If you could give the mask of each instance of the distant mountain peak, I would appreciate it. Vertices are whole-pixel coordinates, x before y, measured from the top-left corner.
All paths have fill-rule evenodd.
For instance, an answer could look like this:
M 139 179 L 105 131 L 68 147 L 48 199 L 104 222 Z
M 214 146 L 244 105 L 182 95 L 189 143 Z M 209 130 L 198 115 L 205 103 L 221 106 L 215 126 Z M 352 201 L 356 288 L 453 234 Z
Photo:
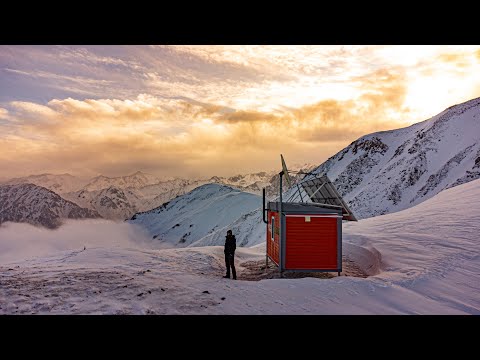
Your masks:
M 9 185 L 18 184 L 31 183 L 40 186 L 44 187 L 58 194 L 61 194 L 69 192 L 76 191 L 83 187 L 87 182 L 78 178 L 67 173 L 61 174 L 52 174 L 44 173 L 46 174 L 31 175 L 24 177 L 11 179 L 5 182 L 5 184 L 11 184 Z
M 151 174 L 140 171 L 136 171 L 136 172 L 130 175 L 131 176 L 140 176 L 138 175 L 145 176 L 154 176 L 152 175 Z
M 56 228 L 62 223 L 62 219 L 100 218 L 100 215 L 95 211 L 80 207 L 76 204 L 63 198 L 49 189 L 29 183 L 24 184 L 4 185 L 0 185 L 0 223 L 9 221 L 16 222 L 26 222 L 35 225 L 40 225 L 49 228 Z

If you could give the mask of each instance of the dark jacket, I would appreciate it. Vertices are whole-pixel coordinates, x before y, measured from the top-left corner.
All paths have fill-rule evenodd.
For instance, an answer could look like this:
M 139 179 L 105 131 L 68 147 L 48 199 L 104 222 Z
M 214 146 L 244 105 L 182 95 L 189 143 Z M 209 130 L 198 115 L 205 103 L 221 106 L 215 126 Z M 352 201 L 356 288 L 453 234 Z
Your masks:
M 234 254 L 234 253 L 236 249 L 236 240 L 235 235 L 227 235 L 226 237 L 224 251 L 225 254 Z

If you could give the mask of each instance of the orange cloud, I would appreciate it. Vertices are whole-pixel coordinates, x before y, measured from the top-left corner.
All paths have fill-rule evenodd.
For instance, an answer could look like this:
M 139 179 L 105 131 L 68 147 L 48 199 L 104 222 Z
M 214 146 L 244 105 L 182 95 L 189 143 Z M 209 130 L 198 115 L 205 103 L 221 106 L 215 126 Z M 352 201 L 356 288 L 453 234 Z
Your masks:
M 442 62 L 449 63 L 455 66 L 456 67 L 460 67 L 464 68 L 469 66 L 470 62 L 468 58 L 468 54 L 450 53 L 443 53 L 438 56 L 438 60 Z
M 218 121 L 235 123 L 240 122 L 247 122 L 249 123 L 254 122 L 258 122 L 262 121 L 267 122 L 279 120 L 279 117 L 275 115 L 262 112 L 258 111 L 247 111 L 241 110 L 230 113 L 226 113 L 216 118 Z
M 401 127 L 401 123 L 389 120 L 388 112 L 407 111 L 403 106 L 406 89 L 405 75 L 396 68 L 386 68 L 352 79 L 361 91 L 357 98 L 346 100 L 325 100 L 295 108 L 285 107 L 272 112 L 253 110 L 235 110 L 216 104 L 174 99 L 164 99 L 142 94 L 133 100 L 105 99 L 53 99 L 45 105 L 26 102 L 15 102 L 10 104 L 15 111 L 8 116 L 15 118 L 16 125 L 15 136 L 0 138 L 0 163 L 7 173 L 23 174 L 28 168 L 28 173 L 41 172 L 65 172 L 93 174 L 121 175 L 138 169 L 159 174 L 164 173 L 178 175 L 231 175 L 239 172 L 268 170 L 278 165 L 278 154 L 283 153 L 292 162 L 310 161 L 320 163 L 360 136 L 371 132 Z
M 8 119 L 8 110 L 3 108 L 0 108 L 0 119 Z

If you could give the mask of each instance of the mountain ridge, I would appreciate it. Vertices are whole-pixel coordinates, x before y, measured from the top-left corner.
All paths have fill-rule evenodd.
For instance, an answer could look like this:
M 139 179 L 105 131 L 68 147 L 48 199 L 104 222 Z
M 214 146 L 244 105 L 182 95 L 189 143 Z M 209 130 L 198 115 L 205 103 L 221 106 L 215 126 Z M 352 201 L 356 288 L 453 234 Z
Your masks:
M 102 218 L 97 212 L 90 209 L 82 208 L 76 204 L 63 198 L 49 189 L 32 184 L 0 185 L 0 224 L 7 221 L 18 222 L 25 222 L 34 225 L 40 225 L 52 229 L 59 227 L 62 223 L 62 219 L 73 219 Z

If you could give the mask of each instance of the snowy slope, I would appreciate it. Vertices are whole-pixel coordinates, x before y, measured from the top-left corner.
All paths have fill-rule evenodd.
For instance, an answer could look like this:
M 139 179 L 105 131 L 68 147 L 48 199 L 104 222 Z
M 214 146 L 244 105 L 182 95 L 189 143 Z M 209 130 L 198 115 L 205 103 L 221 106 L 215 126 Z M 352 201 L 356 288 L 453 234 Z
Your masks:
M 318 167 L 316 173 L 326 173 L 333 182 L 340 193 L 349 204 L 358 218 L 364 218 L 397 211 L 408 208 L 428 199 L 443 190 L 475 179 L 480 178 L 480 97 L 449 108 L 430 119 L 401 129 L 370 134 L 357 140 Z
M 301 314 L 480 314 L 480 244 L 477 237 L 480 232 L 480 179 L 444 191 L 419 205 L 406 210 L 344 225 L 344 259 L 353 261 L 371 276 L 366 278 L 345 276 L 322 279 L 309 277 L 298 279 L 271 279 L 256 281 L 245 281 L 246 262 L 263 261 L 265 254 L 263 245 L 247 248 L 238 248 L 236 254 L 238 281 L 220 278 L 224 273 L 223 248 L 220 246 L 155 250 L 134 245 L 137 236 L 131 237 L 131 243 L 80 247 L 77 243 L 57 253 L 28 260 L 0 264 L 0 314 Z M 6 228 L 0 229 L 0 245 L 7 240 L 9 230 L 14 242 L 21 224 L 7 224 Z M 62 239 L 73 230 L 69 227 L 58 236 Z M 92 225 L 87 228 L 93 236 L 97 229 Z M 54 237 L 57 231 L 41 235 Z M 40 229 L 32 228 L 39 236 Z
M 43 174 L 39 175 L 31 175 L 26 177 L 16 178 L 10 179 L 4 183 L 9 185 L 20 184 L 24 184 L 29 183 L 46 188 L 58 194 L 77 191 L 83 187 L 87 183 L 86 181 L 73 176 L 69 174 L 61 174 L 57 175 L 53 174 Z
M 0 224 L 7 221 L 18 222 L 26 222 L 35 225 L 41 225 L 50 228 L 55 228 L 61 225 L 63 219 L 71 219 L 96 218 L 100 217 L 98 213 L 89 209 L 82 208 L 75 204 L 62 198 L 58 195 L 48 189 L 31 184 L 22 184 L 18 185 L 0 185 Z
M 216 184 L 207 184 L 199 187 L 184 195 L 180 196 L 165 204 L 149 211 L 135 214 L 128 222 L 142 226 L 153 237 L 160 242 L 165 242 L 174 246 L 185 247 L 207 235 L 225 227 L 240 218 L 243 214 L 248 213 L 261 205 L 261 200 L 259 196 L 239 191 L 230 187 Z

